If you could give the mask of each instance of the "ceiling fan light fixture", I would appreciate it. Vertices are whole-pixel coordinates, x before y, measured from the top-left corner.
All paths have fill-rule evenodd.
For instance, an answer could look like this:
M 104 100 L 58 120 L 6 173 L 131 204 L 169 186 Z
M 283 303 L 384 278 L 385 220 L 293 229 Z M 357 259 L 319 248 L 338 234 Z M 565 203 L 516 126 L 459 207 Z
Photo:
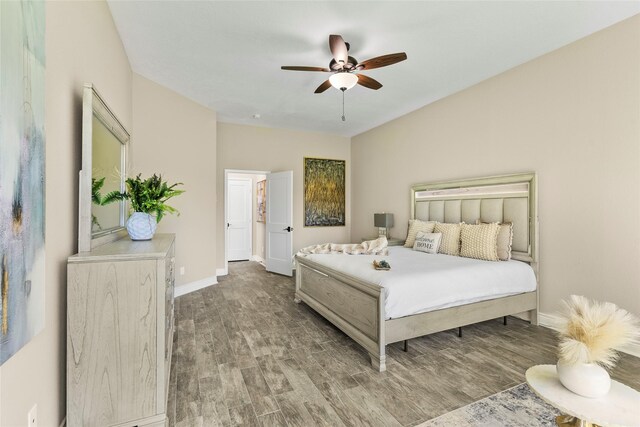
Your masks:
M 340 90 L 346 90 L 350 89 L 356 85 L 358 81 L 357 75 L 352 73 L 346 72 L 339 72 L 330 76 L 329 80 L 332 86 Z

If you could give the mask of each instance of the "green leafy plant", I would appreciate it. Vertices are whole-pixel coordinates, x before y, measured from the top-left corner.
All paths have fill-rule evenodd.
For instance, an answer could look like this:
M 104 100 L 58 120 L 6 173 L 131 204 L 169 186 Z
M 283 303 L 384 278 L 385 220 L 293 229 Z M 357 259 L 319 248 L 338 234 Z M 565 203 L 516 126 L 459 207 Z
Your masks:
M 123 198 L 120 192 L 116 190 L 112 191 L 103 196 L 102 197 L 101 190 L 104 185 L 106 177 L 99 178 L 99 179 L 92 177 L 92 188 L 91 195 L 92 203 L 99 206 L 104 206 L 119 200 L 122 200 Z M 103 230 L 95 215 L 92 214 L 92 225 L 98 226 L 98 229 Z
M 107 205 L 115 201 L 122 200 L 120 191 L 115 190 L 108 193 L 103 197 L 100 191 L 104 185 L 106 177 L 99 178 L 101 179 L 92 178 L 92 199 L 93 203 L 102 206 Z
M 166 214 L 179 214 L 178 210 L 165 203 L 170 199 L 183 193 L 185 191 L 175 188 L 183 183 L 177 183 L 168 186 L 167 182 L 162 180 L 162 176 L 154 174 L 151 178 L 141 179 L 141 173 L 134 178 L 126 178 L 126 193 L 119 193 L 119 198 L 130 200 L 132 211 L 147 213 L 155 216 L 158 223 Z

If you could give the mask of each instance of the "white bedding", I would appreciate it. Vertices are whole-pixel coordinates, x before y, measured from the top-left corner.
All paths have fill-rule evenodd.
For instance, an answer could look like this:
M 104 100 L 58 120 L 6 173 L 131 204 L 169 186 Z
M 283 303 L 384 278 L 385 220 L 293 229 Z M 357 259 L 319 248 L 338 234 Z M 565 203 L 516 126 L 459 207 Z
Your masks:
M 389 247 L 389 256 L 312 254 L 304 257 L 317 263 L 371 283 L 381 285 L 385 290 L 385 313 L 387 319 L 398 318 L 419 313 L 532 291 L 536 290 L 536 278 L 530 265 L 516 260 L 495 262 L 438 254 L 429 254 L 402 247 Z M 373 260 L 387 260 L 392 268 L 388 271 L 376 271 L 372 265 Z

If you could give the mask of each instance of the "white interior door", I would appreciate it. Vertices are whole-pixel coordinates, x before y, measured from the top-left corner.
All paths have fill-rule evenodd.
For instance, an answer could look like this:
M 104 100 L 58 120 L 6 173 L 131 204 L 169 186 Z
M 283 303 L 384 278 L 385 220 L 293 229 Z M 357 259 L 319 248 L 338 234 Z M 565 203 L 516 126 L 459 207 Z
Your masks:
M 227 245 L 228 261 L 250 260 L 252 253 L 251 237 L 252 213 L 252 179 L 229 178 L 227 186 Z
M 267 174 L 266 205 L 266 270 L 288 276 L 292 276 L 292 245 L 293 229 L 292 225 L 293 185 L 293 171 L 288 171 Z

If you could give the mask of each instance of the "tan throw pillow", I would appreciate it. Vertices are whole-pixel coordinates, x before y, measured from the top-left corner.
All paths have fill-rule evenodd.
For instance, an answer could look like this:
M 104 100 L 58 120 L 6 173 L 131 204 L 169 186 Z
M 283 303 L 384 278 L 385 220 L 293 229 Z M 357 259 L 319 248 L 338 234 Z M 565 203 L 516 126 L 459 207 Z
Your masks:
M 497 250 L 498 258 L 503 261 L 507 261 L 511 259 L 512 244 L 513 236 L 513 223 L 509 222 L 500 223 L 500 228 L 498 233 L 497 242 Z M 477 220 L 476 224 L 487 224 L 480 221 L 480 220 Z
M 497 250 L 497 244 L 498 234 L 501 226 L 497 223 L 491 223 L 489 224 L 482 224 L 476 225 L 462 224 L 460 236 L 461 240 L 461 256 L 471 258 L 492 261 L 499 261 Z
M 454 224 L 437 222 L 434 228 L 434 233 L 442 233 L 442 237 L 439 250 L 437 251 L 440 253 L 457 256 L 460 254 L 460 240 L 461 224 Z
M 435 222 L 427 222 L 415 219 L 413 220 L 409 220 L 409 226 L 406 240 L 404 246 L 408 248 L 413 248 L 413 247 L 418 230 L 427 233 L 432 233 L 434 230 Z
M 501 223 L 497 239 L 497 255 L 500 260 L 507 261 L 511 259 L 511 255 L 513 235 L 513 223 Z
M 440 243 L 443 234 L 437 233 L 427 233 L 420 231 L 416 235 L 415 242 L 413 248 L 414 250 L 423 252 L 431 254 L 437 254 Z

